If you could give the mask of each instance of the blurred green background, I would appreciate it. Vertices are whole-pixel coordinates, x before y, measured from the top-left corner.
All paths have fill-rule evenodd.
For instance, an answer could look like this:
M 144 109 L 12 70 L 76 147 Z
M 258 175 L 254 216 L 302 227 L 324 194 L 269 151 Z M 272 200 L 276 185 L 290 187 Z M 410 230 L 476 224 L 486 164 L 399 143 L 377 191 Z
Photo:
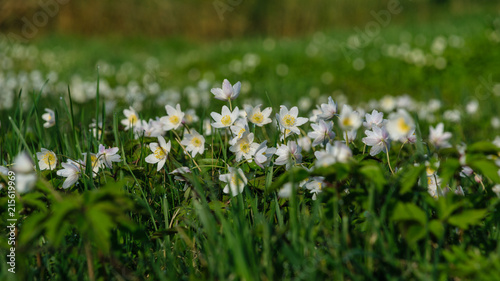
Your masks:
M 100 91 L 110 114 L 132 105 L 146 119 L 164 114 L 164 105 L 180 103 L 185 107 L 193 108 L 204 118 L 209 111 L 220 110 L 221 105 L 211 97 L 210 88 L 220 86 L 223 79 L 242 82 L 242 93 L 235 105 L 263 103 L 276 109 L 281 105 L 299 105 L 301 111 L 310 111 L 330 95 L 341 104 L 380 106 L 382 97 L 408 95 L 419 103 L 435 99 L 442 101 L 446 110 L 456 110 L 464 116 L 464 105 L 478 101 L 482 118 L 471 119 L 478 131 L 467 136 L 480 140 L 490 128 L 490 118 L 500 112 L 500 1 L 467 1 L 463 0 L 419 1 L 349 1 L 345 0 L 329 1 L 245 1 L 241 0 L 133 1 L 62 0 L 28 1 L 5 0 L 0 2 L 0 92 L 4 100 L 0 109 L 9 109 L 16 101 L 21 90 L 25 93 L 43 92 L 41 103 L 49 106 L 55 97 L 68 97 L 68 85 L 79 109 L 93 108 L 92 101 L 96 94 L 97 72 L 100 78 Z M 20 97 L 30 102 L 29 95 L 25 94 Z
M 32 21 L 38 12 L 47 12 L 50 18 L 40 33 L 56 32 L 65 34 L 100 35 L 118 34 L 123 35 L 164 37 L 177 36 L 207 40 L 234 37 L 245 37 L 251 35 L 282 36 L 294 36 L 308 34 L 320 30 L 364 24 L 373 17 L 369 12 L 386 9 L 389 3 L 397 2 L 404 7 L 404 16 L 393 18 L 396 23 L 413 23 L 424 22 L 452 15 L 459 15 L 498 10 L 500 5 L 498 1 L 478 0 L 422 0 L 381 1 L 365 0 L 311 0 L 307 1 L 295 0 L 277 1 L 257 0 L 253 1 L 239 0 L 178 0 L 174 1 L 150 0 L 146 1 L 132 0 L 115 1 L 109 0 L 3 0 L 0 4 L 0 30 L 20 31 L 25 23 L 22 18 Z

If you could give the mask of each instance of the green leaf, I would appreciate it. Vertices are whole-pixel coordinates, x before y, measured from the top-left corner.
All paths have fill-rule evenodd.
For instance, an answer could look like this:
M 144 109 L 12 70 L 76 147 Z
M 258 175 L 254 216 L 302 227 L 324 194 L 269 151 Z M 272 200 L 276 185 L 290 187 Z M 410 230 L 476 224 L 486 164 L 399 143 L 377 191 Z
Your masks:
M 439 239 L 443 237 L 445 230 L 443 225 L 441 221 L 436 220 L 432 220 L 429 224 L 429 230 Z
M 461 167 L 460 163 L 457 159 L 451 158 L 449 158 L 445 160 L 447 161 L 442 162 L 440 166 L 440 170 L 439 174 L 441 179 L 441 186 L 447 186 L 448 184 Z
M 408 229 L 405 235 L 405 236 L 407 240 L 410 244 L 414 244 L 426 236 L 426 231 L 425 227 L 418 225 L 411 225 Z
M 412 203 L 403 203 L 399 202 L 396 206 L 394 210 L 394 213 L 392 217 L 392 220 L 397 221 L 416 221 L 420 223 L 421 225 L 425 225 L 426 223 L 427 217 L 424 211 L 416 205 Z
M 321 176 L 326 178 L 326 180 L 331 182 L 336 181 L 341 181 L 346 180 L 349 175 L 351 168 L 349 164 L 341 163 L 335 163 L 335 164 L 325 167 L 321 167 L 314 169 L 312 173 L 310 174 L 313 176 Z
M 499 167 L 495 165 L 496 164 L 492 161 L 487 159 L 478 159 L 480 160 L 475 160 L 468 163 L 470 167 L 474 170 L 480 171 L 481 173 L 496 183 L 500 183 L 500 177 L 498 174 Z
M 275 181 L 267 191 L 268 192 L 272 192 L 272 191 L 280 189 L 285 183 L 290 182 L 290 179 L 294 179 L 292 180 L 297 183 L 309 177 L 309 172 L 306 170 L 302 168 L 298 167 L 293 167 L 293 168 L 289 170 L 280 176 Z
M 400 194 L 404 194 L 410 191 L 417 183 L 420 176 L 424 173 L 426 169 L 424 165 L 419 165 L 421 166 L 409 166 L 404 170 L 400 173 L 403 173 L 401 180 L 401 185 Z
M 480 141 L 482 142 L 477 142 L 467 147 L 467 153 L 474 153 L 491 154 L 498 155 L 499 151 L 500 153 L 500 148 L 498 147 L 494 144 L 488 141 Z
M 463 205 L 463 201 L 455 202 L 457 203 L 451 202 L 453 197 L 449 196 L 443 196 L 439 197 L 436 203 L 437 211 L 439 218 L 443 221 L 447 220 L 448 218 L 452 213 Z
M 92 208 L 86 212 L 86 216 L 87 222 L 89 226 L 89 230 L 92 235 L 93 241 L 100 250 L 106 254 L 109 252 L 110 244 L 111 229 L 114 227 L 114 223 L 108 214 L 104 213 L 98 208 Z
M 484 209 L 477 209 L 475 210 L 466 210 L 456 215 L 451 216 L 448 221 L 451 224 L 463 229 L 467 229 L 470 225 L 476 225 L 481 223 L 482 219 L 486 216 L 488 210 Z
M 382 189 L 383 187 L 387 182 L 384 173 L 380 168 L 378 165 L 366 165 L 361 168 L 360 171 L 369 181 L 373 182 L 378 189 Z

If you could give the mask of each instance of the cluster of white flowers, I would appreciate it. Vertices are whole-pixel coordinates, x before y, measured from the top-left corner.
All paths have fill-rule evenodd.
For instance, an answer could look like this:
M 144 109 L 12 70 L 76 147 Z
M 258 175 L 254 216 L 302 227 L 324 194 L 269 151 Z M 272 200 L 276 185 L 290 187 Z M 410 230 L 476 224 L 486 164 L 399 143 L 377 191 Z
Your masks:
M 178 103 L 176 107 L 166 106 L 167 115 L 148 122 L 139 119 L 137 112 L 132 108 L 124 110 L 125 119 L 121 121 L 127 131 L 133 129 L 137 136 L 141 135 L 158 137 L 158 141 L 148 144 L 152 153 L 146 159 L 146 163 L 157 164 L 158 171 L 164 167 L 172 146 L 171 140 L 165 140 L 166 132 L 173 130 L 175 135 L 180 131 L 184 132 L 183 139 L 176 139 L 184 152 L 193 158 L 206 152 L 205 138 L 215 132 L 230 137 L 227 149 L 233 153 L 236 167 L 228 166 L 226 174 L 221 174 L 220 180 L 227 183 L 223 191 L 234 196 L 243 191 L 248 179 L 238 166 L 244 161 L 256 163 L 263 170 L 272 163 L 278 166 L 284 166 L 286 170 L 296 166 L 308 169 L 303 162 L 303 153 L 313 149 L 316 160 L 314 166 L 322 167 L 337 163 L 347 163 L 353 154 L 350 147 L 357 139 L 359 129 L 363 127 L 365 136 L 361 140 L 365 146 L 370 148 L 369 155 L 375 156 L 382 152 L 387 154 L 389 169 L 394 173 L 390 165 L 389 150 L 394 141 L 404 145 L 417 143 L 416 124 L 410 113 L 418 114 L 412 105 L 412 99 L 407 96 L 397 99 L 387 97 L 369 106 L 379 105 L 383 112 L 374 109 L 368 114 L 362 108 L 354 109 L 350 105 L 343 103 L 341 111 L 337 109 L 338 104 L 330 97 L 323 103 L 318 105 L 309 118 L 300 117 L 298 106 L 289 108 L 281 104 L 274 123 L 271 118 L 272 108 L 261 109 L 262 105 L 253 106 L 244 104 L 245 111 L 231 105 L 238 96 L 240 88 L 239 82 L 233 86 L 228 80 L 224 80 L 221 88 L 215 88 L 211 90 L 215 98 L 229 103 L 222 106 L 220 113 L 211 111 L 212 121 L 203 120 L 204 133 L 200 134 L 189 126 L 199 119 L 193 111 L 182 111 Z M 444 122 L 429 127 L 429 135 L 427 143 L 437 149 L 449 147 L 452 134 L 444 130 Z M 265 126 L 276 126 L 280 135 L 279 142 L 273 147 L 269 147 L 267 138 L 259 141 L 255 130 L 262 130 L 265 136 Z M 324 180 L 316 177 L 301 185 L 315 195 L 321 192 Z M 431 180 L 428 184 L 431 195 L 437 194 L 439 180 Z M 440 108 L 440 104 L 430 101 L 428 111 L 435 111 Z M 305 132 L 305 124 L 310 123 L 311 131 Z M 388 113 L 387 119 L 384 118 L 384 112 Z M 437 179 L 436 175 L 432 172 L 432 178 Z M 287 194 L 287 188 L 281 194 Z M 187 115 L 192 116 L 188 122 Z

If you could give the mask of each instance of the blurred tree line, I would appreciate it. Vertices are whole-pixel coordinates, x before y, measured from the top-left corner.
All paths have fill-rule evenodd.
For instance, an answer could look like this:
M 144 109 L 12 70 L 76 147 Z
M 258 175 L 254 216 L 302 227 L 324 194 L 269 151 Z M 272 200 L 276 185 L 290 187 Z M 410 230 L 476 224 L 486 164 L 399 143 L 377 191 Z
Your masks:
M 370 12 L 386 9 L 389 3 L 396 1 L 405 8 L 403 13 L 425 18 L 436 9 L 444 9 L 458 13 L 468 11 L 472 6 L 492 1 L 452 0 L 355 0 L 284 0 L 280 1 L 260 0 L 124 0 L 119 1 L 113 0 L 0 0 L 0 32 L 34 33 L 35 28 L 43 33 L 54 32 L 86 34 L 111 34 L 157 36 L 179 36 L 204 39 L 245 36 L 255 34 L 282 36 L 288 36 L 307 33 L 335 26 L 361 25 L 373 19 Z M 394 20 L 399 20 L 395 15 Z

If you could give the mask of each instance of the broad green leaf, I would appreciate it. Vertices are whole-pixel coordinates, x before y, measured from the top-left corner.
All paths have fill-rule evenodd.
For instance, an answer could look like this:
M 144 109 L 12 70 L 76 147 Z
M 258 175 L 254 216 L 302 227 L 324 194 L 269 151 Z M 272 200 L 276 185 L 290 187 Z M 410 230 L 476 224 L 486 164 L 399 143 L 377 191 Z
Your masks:
M 424 226 L 418 225 L 411 225 L 406 232 L 405 236 L 407 240 L 410 244 L 414 244 L 426 236 L 426 230 Z
M 99 208 L 92 208 L 86 212 L 86 221 L 88 224 L 89 229 L 87 230 L 92 234 L 93 242 L 98 246 L 100 250 L 104 252 L 105 254 L 109 252 L 110 242 L 111 230 L 115 225 L 109 215 L 100 211 Z
M 428 226 L 430 231 L 439 239 L 443 237 L 445 230 L 443 225 L 441 221 L 436 220 L 432 220 L 429 224 Z
M 448 158 L 450 159 L 446 159 L 446 161 L 442 162 L 440 166 L 440 170 L 439 174 L 441 179 L 441 186 L 447 186 L 450 181 L 453 177 L 459 170 L 461 166 L 458 160 L 454 158 Z
M 420 223 L 421 225 L 425 225 L 426 223 L 427 217 L 424 211 L 416 205 L 412 203 L 403 203 L 399 202 L 396 206 L 393 212 L 392 220 L 397 221 L 416 221 Z
M 401 179 L 401 183 L 400 194 L 404 194 L 410 191 L 411 191 L 412 187 L 416 185 L 420 176 L 424 173 L 426 169 L 424 165 L 419 165 L 421 166 L 409 166 L 404 170 L 401 173 L 403 174 Z
M 498 174 L 499 167 L 495 165 L 493 161 L 485 159 L 481 159 L 479 160 L 475 160 L 470 162 L 469 165 L 473 170 L 479 171 L 484 175 L 496 183 L 500 183 L 500 177 Z
M 480 141 L 468 146 L 467 149 L 467 153 L 475 153 L 492 154 L 496 155 L 500 152 L 500 148 L 498 147 L 494 144 L 488 141 Z
M 387 182 L 384 172 L 382 171 L 378 165 L 366 165 L 368 166 L 363 166 L 360 170 L 361 173 L 370 181 L 374 183 L 377 188 L 381 189 Z
M 450 224 L 454 225 L 463 229 L 467 229 L 469 226 L 474 225 L 480 224 L 482 220 L 487 214 L 487 210 L 485 209 L 479 209 L 475 210 L 466 210 L 458 214 L 451 216 L 448 220 Z

